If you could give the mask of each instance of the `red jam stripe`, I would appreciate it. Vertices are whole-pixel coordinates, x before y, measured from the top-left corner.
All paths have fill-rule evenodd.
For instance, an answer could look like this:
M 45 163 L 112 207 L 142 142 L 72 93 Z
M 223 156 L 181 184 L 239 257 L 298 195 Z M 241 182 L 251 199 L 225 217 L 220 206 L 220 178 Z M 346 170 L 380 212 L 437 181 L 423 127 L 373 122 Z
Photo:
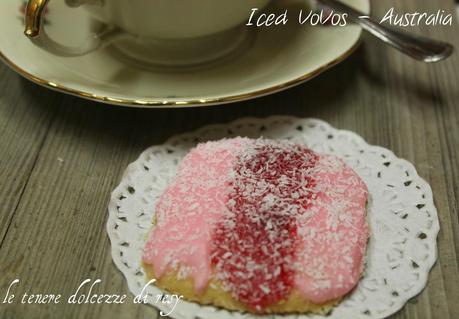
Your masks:
M 305 212 L 314 197 L 315 180 L 310 174 L 319 157 L 310 150 L 290 143 L 258 140 L 254 145 L 237 158 L 229 183 L 230 190 L 227 203 L 228 212 L 218 224 L 215 233 L 212 261 L 217 271 L 217 277 L 236 299 L 259 311 L 288 297 L 294 285 L 295 242 L 297 237 L 297 217 Z

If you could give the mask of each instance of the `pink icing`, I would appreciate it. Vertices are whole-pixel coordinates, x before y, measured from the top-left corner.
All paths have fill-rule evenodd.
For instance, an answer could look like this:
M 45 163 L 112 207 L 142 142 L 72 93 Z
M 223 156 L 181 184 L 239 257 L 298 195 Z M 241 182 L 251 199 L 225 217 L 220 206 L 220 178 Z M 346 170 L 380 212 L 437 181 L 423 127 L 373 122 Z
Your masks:
M 231 213 L 231 207 L 228 203 L 231 185 L 236 173 L 233 169 L 237 161 L 250 160 L 249 154 L 256 152 L 260 145 L 264 148 L 283 144 L 286 152 L 292 151 L 296 146 L 290 143 L 238 138 L 201 144 L 187 155 L 180 165 L 176 178 L 162 195 L 156 208 L 157 225 L 150 234 L 145 247 L 143 262 L 153 265 L 155 277 L 161 277 L 168 268 L 178 271 L 179 277 L 185 278 L 189 276 L 193 279 L 197 293 L 201 292 L 207 285 L 212 276 L 212 254 L 216 225 Z M 290 205 L 285 212 L 294 218 L 295 228 L 295 254 L 293 284 L 305 298 L 316 303 L 322 303 L 345 295 L 357 284 L 362 270 L 363 257 L 369 232 L 365 217 L 365 206 L 368 192 L 365 185 L 355 172 L 334 156 L 317 155 L 318 160 L 314 162 L 314 167 L 304 168 L 303 176 L 314 177 L 314 189 L 306 189 L 313 200 L 307 205 Z M 237 288 L 229 287 L 236 299 L 238 295 Z M 259 193 L 262 189 L 255 189 L 251 186 L 250 192 Z M 269 193 L 270 201 L 277 200 Z M 216 274 L 217 278 L 224 278 L 229 276 L 223 276 Z
M 359 280 L 363 266 L 363 258 L 369 233 L 365 210 L 368 192 L 366 186 L 357 174 L 340 160 L 335 157 L 322 155 L 316 165 L 317 198 L 309 208 L 309 218 L 300 218 L 299 235 L 300 240 L 297 249 L 297 258 L 300 265 L 297 269 L 295 280 L 296 286 L 305 298 L 319 304 L 345 295 L 354 287 Z
M 152 264 L 156 278 L 160 278 L 169 267 L 179 271 L 179 275 L 184 278 L 191 275 L 194 280 L 195 289 L 198 293 L 205 288 L 211 276 L 211 263 L 210 258 L 212 234 L 215 222 L 222 217 L 225 211 L 226 191 L 225 178 L 229 173 L 236 155 L 243 146 L 248 143 L 248 139 L 237 138 L 218 142 L 211 142 L 199 145 L 185 157 L 179 167 L 177 175 L 173 183 L 163 193 L 156 207 L 156 226 L 150 234 L 144 250 L 143 261 L 147 264 Z

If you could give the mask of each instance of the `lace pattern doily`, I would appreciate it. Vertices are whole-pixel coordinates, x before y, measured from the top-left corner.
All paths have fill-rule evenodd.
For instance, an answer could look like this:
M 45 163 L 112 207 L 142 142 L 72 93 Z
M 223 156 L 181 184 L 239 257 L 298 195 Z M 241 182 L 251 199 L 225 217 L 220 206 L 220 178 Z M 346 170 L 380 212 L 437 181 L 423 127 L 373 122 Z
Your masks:
M 437 259 L 436 238 L 440 228 L 430 186 L 418 176 L 412 164 L 395 156 L 392 152 L 384 148 L 368 145 L 361 137 L 349 131 L 339 130 L 320 120 L 276 116 L 265 119 L 246 118 L 228 124 L 207 126 L 197 131 L 173 137 L 162 145 L 154 146 L 144 151 L 138 159 L 128 167 L 119 186 L 113 191 L 109 207 L 107 229 L 112 245 L 112 255 L 114 262 L 126 278 L 129 288 L 134 295 L 139 295 L 147 282 L 146 276 L 141 266 L 142 249 L 152 225 L 155 203 L 174 175 L 178 164 L 185 154 L 199 142 L 237 136 L 260 137 L 291 140 L 304 145 L 318 152 L 333 154 L 341 158 L 356 171 L 367 184 L 370 194 L 368 206 L 368 218 L 372 232 L 367 251 L 365 273 L 357 288 L 326 317 L 331 319 L 384 318 L 396 312 L 411 298 L 419 293 L 425 287 L 430 269 Z M 260 318 L 247 313 L 231 312 L 210 306 L 203 306 L 181 300 L 169 317 L 181 319 Z M 152 285 L 146 289 L 149 303 L 166 313 L 171 311 L 170 306 L 156 301 L 156 296 L 163 293 L 156 287 Z M 324 318 L 318 315 L 295 315 L 281 316 L 271 315 L 260 317 L 293 319 L 308 318 Z

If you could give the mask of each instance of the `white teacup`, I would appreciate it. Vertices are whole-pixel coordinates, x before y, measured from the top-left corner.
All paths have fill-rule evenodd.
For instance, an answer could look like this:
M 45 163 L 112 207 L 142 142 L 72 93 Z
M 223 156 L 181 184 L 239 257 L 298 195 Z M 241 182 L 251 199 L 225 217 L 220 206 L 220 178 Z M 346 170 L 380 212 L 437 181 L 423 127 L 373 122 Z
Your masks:
M 83 6 L 103 27 L 88 40 L 83 47 L 70 47 L 60 44 L 48 37 L 43 27 L 42 14 L 50 0 L 29 0 L 26 13 L 26 27 L 25 34 L 36 44 L 54 54 L 61 56 L 80 56 L 88 53 L 110 44 L 125 57 L 143 62 L 164 65 L 191 65 L 207 62 L 229 54 L 244 43 L 248 35 L 248 30 L 244 25 L 251 13 L 252 8 L 264 8 L 271 0 L 66 0 L 67 5 L 74 7 Z

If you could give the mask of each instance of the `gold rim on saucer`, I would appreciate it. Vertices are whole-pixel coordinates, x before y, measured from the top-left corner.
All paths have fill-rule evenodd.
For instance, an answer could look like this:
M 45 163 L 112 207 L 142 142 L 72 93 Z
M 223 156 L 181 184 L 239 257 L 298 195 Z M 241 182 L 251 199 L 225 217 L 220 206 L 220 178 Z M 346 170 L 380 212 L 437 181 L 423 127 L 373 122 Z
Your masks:
M 210 99 L 195 99 L 175 101 L 161 100 L 150 100 L 144 99 L 140 100 L 130 99 L 123 99 L 107 96 L 103 96 L 77 90 L 52 82 L 46 80 L 35 76 L 22 69 L 9 59 L 0 51 L 0 57 L 11 69 L 25 78 L 35 83 L 56 91 L 103 103 L 117 105 L 133 107 L 149 107 L 153 108 L 174 107 L 201 107 L 228 103 L 247 100 L 272 94 L 295 86 L 305 82 L 317 76 L 332 67 L 343 61 L 353 53 L 360 44 L 361 40 L 361 34 L 359 40 L 349 49 L 337 58 L 313 71 L 305 74 L 295 79 L 271 87 L 248 93 L 233 95 Z
M 24 4 L 20 8 L 21 16 L 12 17 L 10 10 L 17 0 L 5 0 L 1 7 L 9 13 L 10 20 L 4 21 L 0 35 L 3 40 L 0 46 L 0 58 L 13 70 L 28 80 L 50 89 L 94 101 L 115 105 L 144 108 L 174 108 L 207 106 L 242 101 L 275 93 L 300 84 L 313 78 L 348 58 L 360 44 L 362 32 L 360 27 L 353 25 L 341 30 L 331 27 L 318 28 L 314 32 L 299 26 L 279 29 L 272 33 L 260 32 L 245 58 L 231 59 L 231 63 L 222 63 L 195 73 L 188 70 L 177 69 L 171 76 L 163 76 L 163 72 L 137 72 L 138 68 L 123 62 L 115 56 L 108 57 L 105 53 L 112 53 L 113 50 L 91 54 L 86 59 L 78 60 L 62 58 L 62 63 L 54 63 L 54 55 L 44 53 L 30 45 L 28 40 L 10 41 L 21 27 L 24 31 Z M 48 15 L 45 21 L 54 39 L 63 40 L 70 36 L 78 38 L 81 32 L 70 29 L 64 32 L 52 23 Z M 83 19 L 89 21 L 92 17 L 83 10 L 66 18 L 75 23 Z M 370 5 L 369 0 L 348 0 L 368 12 Z M 67 8 L 64 2 L 55 2 L 52 13 Z M 97 76 L 91 76 L 93 67 L 101 65 Z M 40 57 L 46 61 L 39 64 L 34 63 Z M 81 42 L 86 31 L 91 32 L 89 27 L 82 33 Z M 134 74 L 140 82 L 131 81 Z M 126 75 L 122 82 L 119 77 Z M 280 10 L 276 6 L 271 11 Z M 9 25 L 15 20 L 15 25 Z M 160 81 L 156 86 L 154 81 Z M 182 92 L 180 97 L 177 92 Z M 18 20 L 22 20 L 20 26 Z M 315 49 L 311 49 L 311 43 Z

